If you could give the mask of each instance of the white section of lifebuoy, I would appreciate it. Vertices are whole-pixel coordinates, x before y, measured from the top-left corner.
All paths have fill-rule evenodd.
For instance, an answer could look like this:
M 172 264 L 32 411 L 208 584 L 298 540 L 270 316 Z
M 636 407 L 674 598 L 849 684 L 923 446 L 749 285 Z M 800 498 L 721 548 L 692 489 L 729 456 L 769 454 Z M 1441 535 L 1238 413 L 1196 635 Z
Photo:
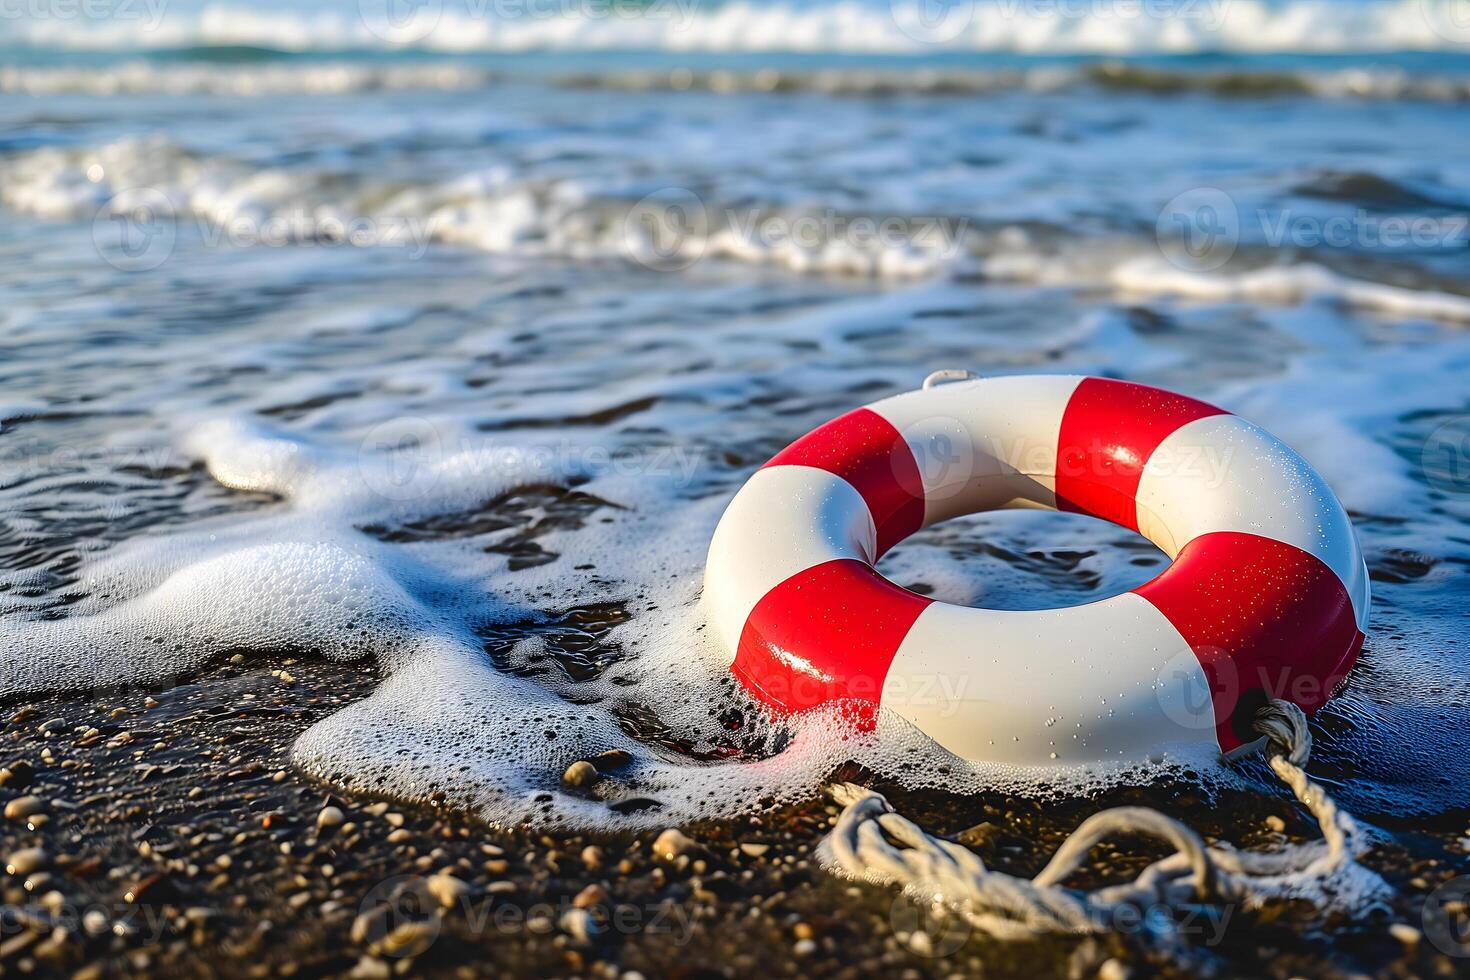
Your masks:
M 912 450 L 925 485 L 925 525 L 978 511 L 1014 506 L 1053 507 L 1058 432 L 1068 401 L 1083 378 L 1075 376 L 1014 377 L 958 381 L 895 396 L 867 406 L 900 431 Z
M 1183 637 L 1158 610 L 1136 594 L 1128 593 L 1076 607 L 1029 611 L 980 610 L 937 601 L 920 615 L 899 649 L 884 684 L 881 703 L 918 726 L 942 746 L 960 756 L 1002 762 L 1034 763 L 1040 760 L 1073 763 L 1144 758 L 1159 749 L 1167 732 L 1170 744 L 1213 743 L 1215 720 L 1206 680 Z

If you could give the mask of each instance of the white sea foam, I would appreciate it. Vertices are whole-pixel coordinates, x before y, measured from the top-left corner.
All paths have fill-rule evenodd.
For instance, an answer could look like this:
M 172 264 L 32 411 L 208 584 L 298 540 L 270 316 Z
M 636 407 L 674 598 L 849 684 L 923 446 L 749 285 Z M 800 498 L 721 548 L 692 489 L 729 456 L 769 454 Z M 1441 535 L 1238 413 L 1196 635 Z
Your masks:
M 450 64 L 382 65 L 342 62 L 315 64 L 222 65 L 215 63 L 160 64 L 143 60 L 133 60 L 110 66 L 0 66 L 0 91 L 38 96 L 79 93 L 107 96 L 152 93 L 171 95 L 222 95 L 263 98 L 288 92 L 321 95 L 389 90 L 425 89 L 451 91 L 486 88 L 497 76 L 486 69 Z
M 54 17 L 19 19 L 11 28 L 14 35 L 33 44 L 108 49 L 249 45 L 292 51 L 380 47 L 408 47 L 442 51 L 599 50 L 618 49 L 690 51 L 790 51 L 900 53 L 939 49 L 1041 53 L 1128 53 L 1222 51 L 1382 51 L 1451 49 L 1467 40 L 1454 0 L 1378 0 L 1338 4 L 1327 0 L 1177 0 L 1173 2 L 1080 4 L 986 0 L 936 11 L 905 0 L 893 3 L 850 0 L 819 5 L 742 0 L 715 4 L 683 0 L 663 0 L 634 7 L 607 3 L 529 5 L 448 0 L 420 6 L 406 19 L 392 20 L 369 5 L 332 3 L 307 13 L 265 6 L 172 4 L 159 9 L 134 5 L 135 15 L 86 21 Z
M 498 165 L 438 183 L 384 186 L 368 179 L 344 180 L 334 172 L 252 166 L 227 157 L 206 157 L 155 137 L 79 149 L 48 147 L 0 159 L 0 202 L 14 210 L 54 219 L 130 218 L 143 208 L 149 221 L 177 222 L 207 243 L 226 246 L 334 241 L 407 250 L 415 257 L 435 241 L 504 254 L 616 259 L 655 269 L 681 269 L 702 261 L 773 267 L 804 274 L 857 277 L 896 282 L 978 272 L 993 280 L 1115 290 L 1121 294 L 1291 304 L 1320 300 L 1391 315 L 1470 323 L 1470 295 L 1365 281 L 1309 262 L 1239 271 L 1202 271 L 1169 262 L 1154 243 L 1129 237 L 1057 238 L 1016 226 L 985 226 L 964 217 L 850 213 L 810 206 L 744 204 L 726 207 L 682 189 L 668 189 L 636 201 L 614 195 L 622 179 L 539 178 Z

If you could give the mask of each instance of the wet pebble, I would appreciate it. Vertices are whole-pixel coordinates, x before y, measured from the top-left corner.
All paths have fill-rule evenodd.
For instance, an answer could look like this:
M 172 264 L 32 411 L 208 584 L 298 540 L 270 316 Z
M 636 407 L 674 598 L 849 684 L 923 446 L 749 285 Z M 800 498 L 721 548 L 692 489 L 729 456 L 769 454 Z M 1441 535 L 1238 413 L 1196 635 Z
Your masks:
M 423 922 L 407 922 L 396 927 L 373 947 L 373 952 L 397 958 L 417 956 L 428 948 L 437 937 L 438 931 L 437 927 Z
M 566 911 L 562 916 L 559 923 L 562 929 L 577 942 L 585 944 L 590 943 L 598 932 L 597 923 L 586 909 L 575 907 Z
M 439 874 L 428 877 L 425 887 L 431 896 L 445 909 L 457 908 L 469 894 L 472 887 L 452 874 Z
M 49 865 L 51 861 L 50 855 L 44 850 L 40 848 L 26 848 L 11 853 L 6 862 L 6 872 L 12 875 L 28 875 Z
M 391 975 L 391 970 L 386 962 L 371 956 L 363 956 L 353 967 L 348 975 L 355 980 L 387 980 Z
M 691 851 L 696 847 L 695 843 L 677 828 L 667 828 L 657 837 L 653 845 L 653 853 L 658 857 L 665 860 L 672 860 Z
M 1389 933 L 1399 942 L 1405 946 L 1410 947 L 1416 946 L 1422 938 L 1422 933 L 1416 928 L 1404 923 L 1394 923 L 1389 926 Z
M 318 833 L 325 829 L 335 828 L 344 822 L 345 816 L 342 810 L 338 807 L 330 805 L 325 807 L 319 812 L 316 823 Z
M 562 777 L 562 781 L 565 786 L 572 788 L 585 788 L 594 784 L 599 777 L 598 769 L 585 760 L 579 760 L 567 768 Z
M 44 804 L 38 796 L 28 795 L 13 799 L 6 804 L 4 812 L 5 818 L 9 820 L 22 820 L 41 813 L 44 808 Z
M 610 897 L 608 891 L 601 885 L 594 883 L 585 887 L 574 897 L 573 904 L 575 908 L 587 909 L 607 904 Z

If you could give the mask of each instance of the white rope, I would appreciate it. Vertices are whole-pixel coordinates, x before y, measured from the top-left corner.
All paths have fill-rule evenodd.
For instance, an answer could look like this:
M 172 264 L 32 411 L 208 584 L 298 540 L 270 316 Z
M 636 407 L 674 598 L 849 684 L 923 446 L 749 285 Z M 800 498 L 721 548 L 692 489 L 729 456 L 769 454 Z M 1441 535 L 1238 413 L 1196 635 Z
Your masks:
M 1375 901 L 1389 890 L 1380 877 L 1355 862 L 1361 850 L 1356 825 L 1303 770 L 1312 749 L 1306 717 L 1298 706 L 1277 699 L 1258 711 L 1255 728 L 1268 738 L 1268 765 L 1319 823 L 1324 839 L 1267 852 L 1241 852 L 1225 844 L 1209 847 L 1188 826 L 1154 809 L 1127 806 L 1100 812 L 1083 821 L 1036 877 L 1028 880 L 988 869 L 977 855 L 961 845 L 932 836 L 894 811 L 883 796 L 852 783 L 833 784 L 828 791 L 845 808 L 819 850 L 819 858 L 832 871 L 874 883 L 899 884 L 913 897 L 963 916 L 976 928 L 1001 939 L 1031 937 L 1044 932 L 1097 933 L 1111 929 L 1125 906 L 1147 913 L 1158 909 L 1181 910 L 1209 901 L 1234 902 L 1251 908 L 1272 897 L 1306 897 L 1322 907 L 1351 907 Z M 1147 835 L 1169 843 L 1176 852 L 1146 867 L 1133 881 L 1086 892 L 1064 888 L 1061 883 L 1084 863 L 1093 845 L 1124 833 Z

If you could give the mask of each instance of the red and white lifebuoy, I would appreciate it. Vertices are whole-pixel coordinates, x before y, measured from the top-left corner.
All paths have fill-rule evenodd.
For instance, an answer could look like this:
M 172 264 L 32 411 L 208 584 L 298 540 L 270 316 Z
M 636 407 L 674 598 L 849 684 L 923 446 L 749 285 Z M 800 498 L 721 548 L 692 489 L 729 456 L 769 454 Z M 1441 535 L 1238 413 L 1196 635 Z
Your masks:
M 1253 740 L 1252 715 L 1265 698 L 1284 698 L 1312 713 L 1340 687 L 1363 642 L 1369 606 L 1368 576 L 1349 518 L 1319 475 L 1298 455 L 1262 428 L 1201 401 L 1145 385 L 1092 377 L 1016 376 L 941 384 L 888 398 L 838 417 L 793 443 L 755 473 L 729 504 L 709 547 L 703 600 L 716 635 L 732 656 L 731 669 L 749 692 L 779 714 L 841 699 L 864 715 L 878 704 L 891 708 L 955 754 L 976 760 L 1044 764 L 1143 759 L 1177 743 L 1214 743 L 1227 752 Z M 885 551 L 926 525 L 964 514 L 1004 507 L 1042 507 L 1091 515 L 1137 530 L 1173 559 L 1163 573 L 1131 592 L 1079 606 L 1035 611 L 990 610 L 949 604 L 897 587 L 873 568 Z

